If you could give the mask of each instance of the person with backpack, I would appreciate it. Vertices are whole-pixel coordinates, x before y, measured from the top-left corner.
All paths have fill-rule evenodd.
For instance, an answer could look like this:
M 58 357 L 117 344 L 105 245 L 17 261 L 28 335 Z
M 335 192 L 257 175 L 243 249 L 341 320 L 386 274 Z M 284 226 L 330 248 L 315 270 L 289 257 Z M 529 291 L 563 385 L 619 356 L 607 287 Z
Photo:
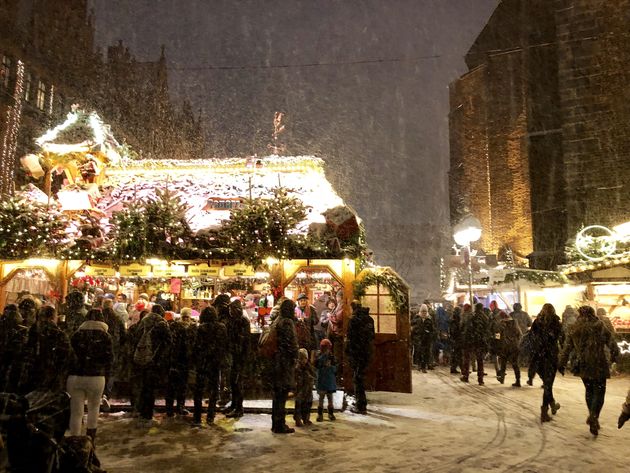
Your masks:
M 193 395 L 194 403 L 193 424 L 201 427 L 202 411 L 202 401 L 204 393 L 208 390 L 209 400 L 206 420 L 208 425 L 214 422 L 216 406 L 219 392 L 219 379 L 220 369 L 223 364 L 227 349 L 228 338 L 226 325 L 219 321 L 216 309 L 210 305 L 202 310 L 199 320 L 200 324 L 196 332 L 193 361 L 196 371 L 196 378 Z
M 138 408 L 141 423 L 149 425 L 153 417 L 155 398 L 155 392 L 160 380 L 168 369 L 169 355 L 172 342 L 172 337 L 167 322 L 163 319 L 165 311 L 162 306 L 157 304 L 152 307 L 152 312 L 147 315 L 139 322 L 135 340 L 132 343 L 133 349 L 133 362 L 137 374 L 139 387 Z
M 87 401 L 88 414 L 87 419 L 87 430 L 86 434 L 94 444 L 97 428 L 101 399 L 105 386 L 106 377 L 111 373 L 114 359 L 112 338 L 108 333 L 108 328 L 100 309 L 92 309 L 87 313 L 86 320 L 72 336 L 71 343 L 74 353 L 73 362 L 69 371 L 69 376 L 67 382 L 67 390 L 71 397 L 70 433 L 73 436 L 80 436 L 85 402 Z
M 295 324 L 295 304 L 291 299 L 286 299 L 281 303 L 277 320 L 273 324 L 272 330 L 275 330 L 275 335 L 277 342 L 277 349 L 272 359 L 272 367 L 271 372 L 273 389 L 274 393 L 272 407 L 272 432 L 280 434 L 294 433 L 295 429 L 288 427 L 286 423 L 286 403 L 289 391 L 295 387 L 295 366 L 298 355 L 298 345 Z
M 498 351 L 500 371 L 497 377 L 498 381 L 503 384 L 505 380 L 507 364 L 511 364 L 515 374 L 515 381 L 511 387 L 521 387 L 520 379 L 521 375 L 518 363 L 520 341 L 522 334 L 519 326 L 516 320 L 514 319 L 504 311 L 500 311 L 499 316 L 499 336 Z
M 350 411 L 364 415 L 367 414 L 367 398 L 365 392 L 365 374 L 373 353 L 373 343 L 375 335 L 374 321 L 369 314 L 369 308 L 361 307 L 360 302 L 355 300 L 351 304 L 353 308 L 353 315 L 350 319 L 348 326 L 346 352 L 353 374 L 353 383 L 356 402 Z

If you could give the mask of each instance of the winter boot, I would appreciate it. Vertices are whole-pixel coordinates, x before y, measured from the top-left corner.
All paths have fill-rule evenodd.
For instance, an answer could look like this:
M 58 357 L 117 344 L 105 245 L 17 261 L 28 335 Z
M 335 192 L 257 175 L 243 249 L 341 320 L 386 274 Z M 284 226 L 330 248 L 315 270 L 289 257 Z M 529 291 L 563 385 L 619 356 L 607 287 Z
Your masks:
M 95 440 L 97 429 L 95 428 L 93 429 L 87 429 L 86 434 L 86 436 L 90 438 L 92 443 L 93 447 L 95 447 Z
M 554 401 L 551 405 L 551 411 L 554 416 L 560 408 L 560 403 Z
M 624 411 L 623 410 L 618 419 L 618 429 L 621 429 L 626 422 L 630 419 L 630 413 L 628 413 Z
M 304 425 L 303 421 L 298 417 L 294 419 L 295 421 L 295 426 L 298 427 L 303 427 Z
M 589 429 L 592 435 L 597 436 L 599 431 L 599 423 L 597 417 L 593 414 L 592 414 L 588 416 L 587 422 L 589 425 Z
M 468 376 L 463 376 L 460 378 L 462 382 L 467 383 L 469 382 L 469 380 Z
M 532 386 L 533 386 L 533 380 L 532 378 L 528 378 L 527 383 L 526 381 L 527 385 Z
M 318 407 L 317 416 L 316 421 L 319 422 L 323 422 L 323 407 Z
M 548 422 L 552 420 L 548 412 L 548 406 L 541 406 L 541 413 L 540 420 L 541 418 L 541 423 Z
M 512 384 L 512 387 L 521 387 L 520 379 L 516 379 L 515 383 Z
M 331 407 L 329 407 L 328 410 L 328 419 L 331 421 L 335 421 L 336 419 L 335 415 L 334 414 L 334 409 Z

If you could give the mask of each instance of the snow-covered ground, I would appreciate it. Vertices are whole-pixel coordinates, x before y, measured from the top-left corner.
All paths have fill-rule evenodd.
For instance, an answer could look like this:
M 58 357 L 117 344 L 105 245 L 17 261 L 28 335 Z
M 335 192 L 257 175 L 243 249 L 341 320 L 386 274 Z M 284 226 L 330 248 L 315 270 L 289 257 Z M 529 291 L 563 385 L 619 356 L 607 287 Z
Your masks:
M 533 387 L 513 388 L 510 374 L 502 386 L 490 375 L 485 386 L 463 383 L 443 368 L 425 374 L 413 372 L 414 394 L 369 393 L 369 416 L 360 416 L 349 412 L 339 413 L 336 421 L 314 422 L 312 427 L 299 429 L 293 435 L 277 435 L 270 432 L 271 420 L 269 414 L 247 414 L 237 422 L 219 415 L 215 427 L 194 430 L 183 420 L 167 420 L 159 416 L 159 424 L 149 429 L 138 429 L 135 420 L 112 414 L 100 421 L 96 452 L 109 473 L 124 472 L 306 472 L 326 471 L 343 472 L 472 472 L 482 471 L 511 472 L 620 472 L 629 470 L 630 424 L 619 431 L 616 426 L 621 404 L 630 385 L 630 377 L 617 377 L 609 381 L 605 405 L 600 420 L 602 428 L 597 439 L 591 435 L 585 422 L 587 416 L 582 382 L 570 375 L 557 378 L 554 394 L 562 406 L 552 422 L 541 425 L 539 420 L 542 391 L 539 378 Z M 288 425 L 293 425 L 293 418 L 287 417 Z

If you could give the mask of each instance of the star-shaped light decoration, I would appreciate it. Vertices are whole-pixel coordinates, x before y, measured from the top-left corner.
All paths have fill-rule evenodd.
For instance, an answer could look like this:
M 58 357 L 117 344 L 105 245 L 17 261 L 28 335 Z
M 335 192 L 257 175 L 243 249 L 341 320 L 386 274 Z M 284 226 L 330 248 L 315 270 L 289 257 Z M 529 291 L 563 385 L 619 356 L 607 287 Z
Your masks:
M 618 342 L 618 344 L 620 351 L 621 354 L 630 354 L 630 342 L 629 342 L 625 340 L 621 342 Z

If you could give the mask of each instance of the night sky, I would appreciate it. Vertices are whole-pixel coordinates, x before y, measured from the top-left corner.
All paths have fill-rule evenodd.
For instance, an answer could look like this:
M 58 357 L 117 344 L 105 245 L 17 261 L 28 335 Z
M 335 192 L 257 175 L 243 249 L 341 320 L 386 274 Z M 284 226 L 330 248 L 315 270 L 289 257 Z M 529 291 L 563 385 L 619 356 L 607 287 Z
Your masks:
M 314 154 L 326 159 L 328 177 L 342 197 L 359 213 L 366 225 L 369 243 L 379 264 L 390 264 L 408 280 L 417 299 L 439 296 L 438 254 L 452 244 L 448 224 L 448 84 L 465 72 L 464 55 L 489 18 L 499 0 L 92 0 L 96 15 L 97 43 L 103 48 L 122 39 L 139 60 L 157 60 L 163 43 L 166 47 L 171 93 L 177 103 L 187 98 L 202 115 L 208 133 L 209 157 L 264 155 L 271 132 L 274 110 L 285 111 L 287 130 L 284 139 L 289 154 Z

